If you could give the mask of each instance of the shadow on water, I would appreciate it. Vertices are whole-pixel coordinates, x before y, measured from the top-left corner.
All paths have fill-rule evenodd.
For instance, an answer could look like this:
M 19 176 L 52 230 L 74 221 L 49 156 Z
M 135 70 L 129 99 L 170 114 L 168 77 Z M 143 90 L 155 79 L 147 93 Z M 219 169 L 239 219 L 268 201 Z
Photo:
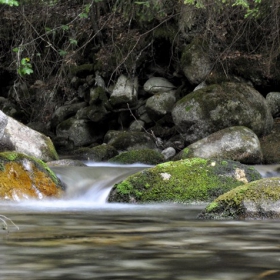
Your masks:
M 67 196 L 62 200 L 52 201 L 23 201 L 19 203 L 0 202 L 0 213 L 9 217 L 19 227 L 19 231 L 10 224 L 8 230 L 0 232 L 1 268 L 0 279 L 6 280 L 29 279 L 120 279 L 137 279 L 220 280 L 236 280 L 279 279 L 280 259 L 280 248 L 279 239 L 280 225 L 279 221 L 202 221 L 195 218 L 206 205 L 168 204 L 130 205 L 105 203 L 104 194 L 115 183 L 130 174 L 148 167 L 114 166 L 113 168 L 104 166 L 84 168 L 59 168 L 55 170 L 68 186 Z M 95 188 L 100 190 L 101 195 L 95 196 Z

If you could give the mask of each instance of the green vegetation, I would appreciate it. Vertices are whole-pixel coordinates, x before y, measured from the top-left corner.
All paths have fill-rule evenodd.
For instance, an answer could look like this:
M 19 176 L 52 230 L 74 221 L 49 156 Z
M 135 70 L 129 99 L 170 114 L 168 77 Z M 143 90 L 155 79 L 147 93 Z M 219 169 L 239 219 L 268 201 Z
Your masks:
M 119 184 L 115 185 L 109 197 L 109 202 L 187 202 L 210 201 L 221 194 L 236 187 L 245 184 L 234 177 L 236 168 L 244 168 L 247 180 L 249 181 L 262 178 L 258 172 L 247 169 L 247 167 L 233 161 L 227 161 L 227 166 L 225 160 L 217 161 L 198 158 L 193 158 L 180 161 L 162 163 L 153 168 L 134 174 Z
M 0 0 L 0 4 L 6 4 L 10 6 L 18 6 L 19 5 L 18 1 L 14 0 Z
M 256 218 L 268 217 L 274 214 L 269 211 L 266 214 L 266 210 L 262 209 L 262 205 L 265 205 L 265 209 L 269 209 L 269 205 L 272 205 L 276 202 L 280 200 L 280 191 L 279 178 L 264 178 L 266 179 L 257 180 L 236 188 L 230 191 L 225 193 L 220 196 L 207 206 L 205 210 L 200 214 L 200 218 L 213 219 L 231 219 Z M 250 205 L 248 210 L 246 207 L 246 204 Z
M 278 0 L 212 0 L 165 0 L 159 1 L 91 0 L 79 1 L 51 0 L 47 1 L 37 0 L 0 0 L 2 15 L 0 19 L 0 38 L 6 38 L 0 41 L 1 73 L 13 75 L 16 83 L 32 85 L 38 80 L 44 81 L 46 88 L 55 95 L 68 96 L 71 92 L 70 82 L 73 75 L 92 75 L 98 70 L 110 88 L 121 73 L 131 77 L 137 76 L 141 79 L 146 77 L 148 70 L 161 65 L 167 77 L 180 70 L 180 63 L 187 63 L 191 58 L 183 53 L 196 39 L 201 42 L 201 50 L 210 60 L 213 66 L 213 70 L 208 78 L 223 80 L 232 74 L 250 79 L 254 82 L 259 80 L 268 81 L 279 78 L 279 29 L 280 4 Z M 16 105 L 25 109 L 27 115 L 37 120 L 47 120 L 50 105 L 45 101 L 45 97 L 27 98 L 20 89 L 17 93 Z M 35 98 L 37 103 L 41 102 L 44 110 L 38 110 L 33 107 Z

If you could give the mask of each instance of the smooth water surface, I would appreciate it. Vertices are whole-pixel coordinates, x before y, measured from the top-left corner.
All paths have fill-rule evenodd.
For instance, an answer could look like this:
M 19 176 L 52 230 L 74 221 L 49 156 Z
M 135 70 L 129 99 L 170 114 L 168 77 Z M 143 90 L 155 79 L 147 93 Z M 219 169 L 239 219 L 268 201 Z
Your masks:
M 151 205 L 131 205 L 102 203 L 89 199 L 93 186 L 89 188 L 87 173 L 94 174 L 93 170 L 88 169 L 77 181 L 85 180 L 89 189 L 84 190 L 87 195 L 72 196 L 59 201 L 28 201 L 17 203 L 0 202 L 0 213 L 8 217 L 18 226 L 19 230 L 8 222 L 8 230 L 0 230 L 0 237 L 1 265 L 0 279 L 7 280 L 28 279 L 32 280 L 45 279 L 120 279 L 138 280 L 136 279 L 199 280 L 280 279 L 280 225 L 279 221 L 205 221 L 196 219 L 198 213 L 206 206 L 204 205 L 163 204 Z M 99 178 L 103 178 L 108 173 L 113 174 L 109 169 Z M 75 171 L 70 169 L 71 173 L 75 178 Z M 98 189 L 104 189 L 99 184 Z

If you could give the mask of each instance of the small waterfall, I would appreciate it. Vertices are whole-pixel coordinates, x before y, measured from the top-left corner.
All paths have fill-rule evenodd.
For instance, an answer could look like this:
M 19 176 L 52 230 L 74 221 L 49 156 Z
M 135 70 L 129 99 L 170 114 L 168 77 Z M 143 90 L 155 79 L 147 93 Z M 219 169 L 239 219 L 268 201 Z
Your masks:
M 147 165 L 136 164 L 130 165 L 124 165 L 108 164 L 88 163 L 87 162 L 88 166 L 70 166 L 52 167 L 52 169 L 66 186 L 65 200 L 80 200 L 88 202 L 90 201 L 96 204 L 101 204 L 105 203 L 111 189 L 115 184 L 121 181 L 130 175 L 142 170 L 151 167 Z

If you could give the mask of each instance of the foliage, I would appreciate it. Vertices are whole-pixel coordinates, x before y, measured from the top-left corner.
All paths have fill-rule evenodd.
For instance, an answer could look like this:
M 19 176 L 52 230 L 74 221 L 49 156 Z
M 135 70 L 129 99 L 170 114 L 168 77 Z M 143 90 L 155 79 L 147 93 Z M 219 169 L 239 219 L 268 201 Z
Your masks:
M 18 6 L 19 5 L 18 1 L 14 0 L 0 0 L 0 4 L 6 4 L 10 6 Z
M 261 0 L 254 0 L 250 1 L 246 0 L 216 0 L 211 4 L 214 5 L 219 5 L 221 8 L 222 10 L 223 6 L 229 5 L 233 7 L 235 6 L 239 6 L 244 9 L 246 10 L 245 18 L 246 17 L 251 16 L 255 16 L 258 14 L 259 10 L 257 6 L 256 5 L 261 3 L 263 1 Z M 206 6 L 208 3 L 208 1 L 204 0 L 184 0 L 184 3 L 187 4 L 193 5 L 197 8 L 206 8 Z
M 226 74 L 231 71 L 233 64 L 237 65 L 237 60 L 245 56 L 260 65 L 266 72 L 264 76 L 269 79 L 277 68 L 275 63 L 280 52 L 279 48 L 280 42 L 278 18 L 280 14 L 280 3 L 276 0 L 211 0 L 131 0 L 127 1 L 121 0 L 71 0 L 26 0 L 16 1 L 0 0 L 1 5 L 0 32 L 0 64 L 2 68 L 18 75 L 15 83 L 25 83 L 33 86 L 36 80 L 42 80 L 46 85 L 45 94 L 31 98 L 25 98 L 22 92 L 17 92 L 20 101 L 20 105 L 29 117 L 40 119 L 47 122 L 55 107 L 51 105 L 54 98 L 60 99 L 61 103 L 73 97 L 75 92 L 70 86 L 71 68 L 85 64 L 94 64 L 93 74 L 97 69 L 105 80 L 107 88 L 123 73 L 129 76 L 145 77 L 148 69 L 153 69 L 159 65 L 164 68 L 164 75 L 170 76 L 179 71 L 178 65 L 184 44 L 189 44 L 194 37 L 199 36 L 206 44 L 206 51 L 216 68 L 222 69 Z M 44 104 L 43 111 L 35 109 L 34 103 Z

